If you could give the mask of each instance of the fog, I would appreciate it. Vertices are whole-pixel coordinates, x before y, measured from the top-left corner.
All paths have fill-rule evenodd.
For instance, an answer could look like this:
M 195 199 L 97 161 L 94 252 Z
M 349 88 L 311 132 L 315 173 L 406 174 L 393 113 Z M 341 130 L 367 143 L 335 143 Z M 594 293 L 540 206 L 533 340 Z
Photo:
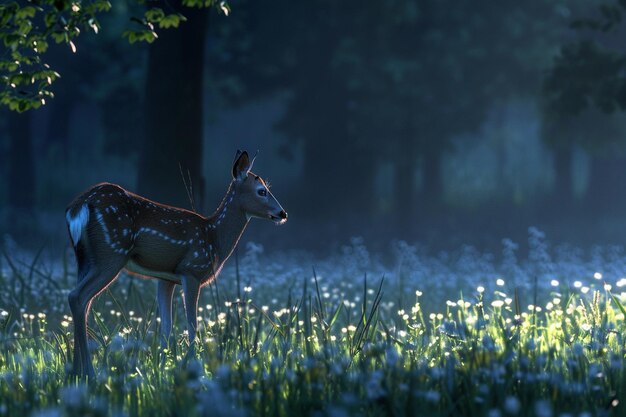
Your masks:
M 241 0 L 230 2 L 230 13 L 169 6 L 189 19 L 178 28 L 160 29 L 155 43 L 130 43 L 122 35 L 144 11 L 132 2 L 118 2 L 102 17 L 100 34 L 86 33 L 75 39 L 76 54 L 65 43 L 51 45 L 44 58 L 62 77 L 50 86 L 55 96 L 43 106 L 20 114 L 5 108 L 0 115 L 0 224 L 5 240 L 34 252 L 43 247 L 57 254 L 69 246 L 63 212 L 71 199 L 97 182 L 112 182 L 159 202 L 191 208 L 182 177 L 190 178 L 198 211 L 212 214 L 227 190 L 236 149 L 258 154 L 253 171 L 271 182 L 272 191 L 290 215 L 283 228 L 258 220 L 246 232 L 243 242 L 258 242 L 270 251 L 303 250 L 330 256 L 354 237 L 361 237 L 370 249 L 387 255 L 399 240 L 437 253 L 470 245 L 481 251 L 501 252 L 503 238 L 518 242 L 524 255 L 530 226 L 543 231 L 551 242 L 588 249 L 595 245 L 623 245 L 626 202 L 626 162 L 622 89 L 623 49 L 619 50 L 620 20 L 606 26 L 597 5 L 578 1 L 487 2 L 401 1 L 380 4 L 277 1 L 270 4 Z

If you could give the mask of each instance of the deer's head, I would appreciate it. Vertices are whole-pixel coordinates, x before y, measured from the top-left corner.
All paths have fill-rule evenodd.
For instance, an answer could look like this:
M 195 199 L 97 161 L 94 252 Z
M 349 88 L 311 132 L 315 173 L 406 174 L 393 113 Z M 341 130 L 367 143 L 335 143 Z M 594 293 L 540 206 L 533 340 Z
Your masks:
M 248 218 L 254 217 L 272 220 L 277 224 L 284 224 L 287 220 L 287 213 L 269 190 L 268 186 L 261 177 L 251 172 L 250 170 L 254 161 L 250 159 L 246 151 L 237 151 L 232 171 L 234 183 L 235 191 L 239 198 L 241 208 L 245 213 Z

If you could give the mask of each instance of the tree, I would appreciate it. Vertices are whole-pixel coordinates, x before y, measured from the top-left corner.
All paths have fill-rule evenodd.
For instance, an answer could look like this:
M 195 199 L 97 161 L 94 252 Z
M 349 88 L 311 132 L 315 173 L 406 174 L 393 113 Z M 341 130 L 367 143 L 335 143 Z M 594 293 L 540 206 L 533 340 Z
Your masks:
M 346 213 L 345 217 L 370 216 L 375 205 L 374 177 L 379 165 L 391 161 L 395 169 L 391 207 L 399 229 L 405 231 L 406 218 L 414 219 L 421 209 L 436 213 L 443 205 L 443 180 L 442 163 L 445 152 L 451 149 L 455 135 L 477 128 L 483 121 L 487 110 L 508 95 L 539 91 L 541 75 L 557 37 L 553 22 L 560 18 L 552 0 L 536 0 L 527 9 L 514 2 L 470 2 L 397 0 L 367 5 L 354 1 L 291 2 L 278 0 L 271 9 L 253 5 L 244 9 L 255 10 L 246 17 L 239 15 L 228 21 L 248 30 L 247 36 L 235 38 L 246 47 L 241 55 L 216 53 L 213 59 L 220 60 L 239 76 L 234 90 L 245 93 L 283 89 L 287 96 L 285 114 L 277 127 L 290 138 L 299 140 L 304 146 L 304 177 L 312 196 L 324 195 L 314 202 L 300 198 L 298 210 L 310 216 L 337 219 L 337 213 Z M 422 185 L 416 183 L 418 168 L 421 172 Z M 349 189 L 351 199 L 342 198 Z
M 290 211 L 300 216 L 316 221 L 323 217 L 330 226 L 346 221 L 350 212 L 352 219 L 369 214 L 371 207 L 373 167 L 368 163 L 371 158 L 370 144 L 355 135 L 350 115 L 352 99 L 347 89 L 350 75 L 342 72 L 335 63 L 338 52 L 337 45 L 351 33 L 351 17 L 363 6 L 353 1 L 296 2 L 284 0 L 277 0 L 270 8 L 258 2 L 252 1 L 240 6 L 242 13 L 234 14 L 223 26 L 211 28 L 220 42 L 211 42 L 209 49 L 211 66 L 213 84 L 229 103 L 239 104 L 243 96 L 248 99 L 275 94 L 285 97 L 286 111 L 276 127 L 293 142 L 301 143 L 304 150 L 303 175 L 306 180 L 307 198 L 294 198 Z M 276 151 L 288 158 L 292 156 L 291 143 Z M 350 189 L 350 200 L 344 197 Z
M 556 187 L 557 199 L 566 204 L 571 200 L 571 152 L 576 145 L 584 149 L 592 156 L 589 184 L 587 188 L 586 201 L 588 206 L 598 208 L 619 207 L 625 202 L 626 187 L 622 187 L 626 173 L 623 167 L 626 160 L 625 142 L 619 120 L 601 115 L 598 111 L 609 115 L 626 108 L 626 55 L 612 46 L 622 38 L 615 32 L 621 23 L 626 6 L 623 2 L 600 5 L 600 16 L 575 20 L 571 26 L 577 30 L 578 39 L 564 45 L 554 59 L 553 65 L 544 82 L 544 100 L 545 104 L 544 141 L 555 151 Z M 592 36 L 583 36 L 583 30 L 591 30 Z
M 31 141 L 31 130 L 30 115 L 23 114 L 9 119 L 9 126 L 8 130 L 9 138 L 8 161 L 9 167 L 8 174 L 11 179 L 9 182 L 8 197 L 12 207 L 18 211 L 29 212 L 32 210 L 34 202 L 34 179 L 35 171 L 33 165 L 33 155 Z
M 0 39 L 9 52 L 0 60 L 0 103 L 20 112 L 43 105 L 47 99 L 53 96 L 50 86 L 60 75 L 41 59 L 48 49 L 49 42 L 66 43 L 75 51 L 73 40 L 84 29 L 96 31 L 100 28 L 95 14 L 110 9 L 110 2 L 103 0 L 96 0 L 85 7 L 80 3 L 67 0 L 43 0 L 40 5 L 14 1 L 0 6 Z
M 182 12 L 193 18 L 178 31 L 159 31 L 163 41 L 155 42 L 151 50 L 145 106 L 147 136 L 141 144 L 142 156 L 139 169 L 139 188 L 150 195 L 174 203 L 182 203 L 184 199 L 173 197 L 185 194 L 180 184 L 179 163 L 193 178 L 196 189 L 202 190 L 201 167 L 202 143 L 202 83 L 205 19 L 203 8 L 217 8 L 226 15 L 230 10 L 226 1 L 204 0 L 182 0 L 177 2 L 151 3 L 141 18 L 133 18 L 137 27 L 123 32 L 129 43 L 144 41 L 151 44 L 159 37 L 155 30 L 177 27 L 187 19 Z M 52 94 L 50 86 L 60 75 L 44 61 L 50 40 L 67 45 L 76 53 L 76 38 L 84 28 L 97 34 L 100 29 L 99 15 L 111 9 L 111 4 L 104 0 L 95 0 L 86 5 L 75 0 L 41 0 L 35 4 L 15 1 L 0 6 L 0 38 L 8 49 L 8 54 L 0 63 L 0 103 L 20 112 L 41 107 Z M 132 124 L 120 116 L 139 106 L 136 84 L 128 86 L 121 82 L 115 86 L 104 86 L 98 91 L 90 90 L 90 98 L 103 102 L 108 149 L 123 149 L 126 153 L 137 147 L 139 132 L 136 121 Z M 53 108 L 59 129 L 50 140 L 67 140 L 66 125 L 71 109 L 68 101 L 64 100 Z M 127 60 L 115 59 L 113 64 L 106 62 L 101 72 L 113 72 L 124 66 Z M 80 92 L 80 79 L 73 76 L 73 83 L 68 85 L 75 95 Z M 29 181 L 30 189 L 22 188 L 23 193 L 34 196 L 34 183 Z M 82 55 L 89 60 L 98 59 L 99 53 Z M 59 63 L 69 73 L 83 73 Z M 120 113 L 132 100 L 136 101 L 130 110 Z M 130 80 L 128 70 L 117 80 Z M 30 147 L 30 137 L 24 137 L 23 147 Z M 103 74 L 89 74 L 95 78 Z
M 76 53 L 74 41 L 82 31 L 100 32 L 99 15 L 112 9 L 109 0 L 92 0 L 88 4 L 75 0 L 40 0 L 36 2 L 27 2 L 20 0 L 0 5 L 0 40 L 8 50 L 8 54 L 0 58 L 0 104 L 20 112 L 39 107 L 52 97 L 51 85 L 60 75 L 43 60 L 50 42 L 65 43 Z M 186 18 L 180 13 L 166 14 L 161 7 L 151 7 L 139 18 L 134 19 L 140 28 L 126 31 L 124 35 L 132 43 L 139 41 L 153 42 L 158 36 L 155 30 L 176 27 Z M 189 7 L 216 7 L 226 13 L 230 10 L 226 1 L 208 0 L 182 0 L 182 5 Z
M 403 219 L 415 217 L 418 207 L 433 214 L 443 207 L 443 181 L 442 162 L 444 154 L 453 147 L 453 139 L 461 133 L 474 131 L 482 124 L 489 108 L 513 95 L 536 92 L 540 84 L 542 67 L 547 61 L 551 45 L 555 43 L 556 33 L 550 26 L 559 18 L 554 10 L 554 1 L 534 1 L 531 7 L 521 7 L 515 2 L 464 2 L 395 0 L 363 11 L 350 19 L 359 23 L 354 33 L 362 34 L 348 44 L 342 69 L 350 74 L 353 96 L 360 97 L 355 105 L 361 137 L 376 142 L 376 137 L 384 139 L 386 157 L 395 161 L 396 213 Z M 415 194 L 418 187 L 415 183 L 418 160 L 421 167 L 422 186 L 419 199 Z
M 139 167 L 139 190 L 146 195 L 172 204 L 187 205 L 187 198 L 180 175 L 181 168 L 185 176 L 189 175 L 195 190 L 200 190 L 199 203 L 203 202 L 202 152 L 203 132 L 202 118 L 203 114 L 203 91 L 204 45 L 207 17 L 205 11 L 193 9 L 187 12 L 187 22 L 179 30 L 163 33 L 158 41 L 150 46 L 145 98 L 145 133 Z M 181 4 L 174 2 L 174 7 Z

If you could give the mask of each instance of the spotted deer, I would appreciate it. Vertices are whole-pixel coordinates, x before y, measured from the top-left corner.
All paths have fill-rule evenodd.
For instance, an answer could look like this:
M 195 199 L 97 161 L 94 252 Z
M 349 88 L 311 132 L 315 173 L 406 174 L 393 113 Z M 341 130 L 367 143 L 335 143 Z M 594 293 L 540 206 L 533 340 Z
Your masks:
M 263 179 L 250 171 L 252 164 L 247 152 L 238 151 L 232 169 L 232 179 L 225 197 L 213 215 L 205 217 L 194 212 L 157 203 L 130 192 L 117 185 L 106 183 L 95 185 L 74 200 L 66 211 L 67 225 L 76 256 L 78 275 L 77 284 L 68 297 L 74 324 L 73 374 L 91 377 L 95 375 L 87 344 L 87 319 L 93 299 L 110 285 L 122 270 L 158 280 L 157 295 L 162 345 L 169 344 L 172 326 L 172 299 L 176 285 L 182 285 L 189 340 L 188 356 L 194 354 L 197 319 L 197 306 L 200 289 L 216 279 L 252 217 L 268 219 L 279 225 L 287 222 L 287 214 L 268 188 Z

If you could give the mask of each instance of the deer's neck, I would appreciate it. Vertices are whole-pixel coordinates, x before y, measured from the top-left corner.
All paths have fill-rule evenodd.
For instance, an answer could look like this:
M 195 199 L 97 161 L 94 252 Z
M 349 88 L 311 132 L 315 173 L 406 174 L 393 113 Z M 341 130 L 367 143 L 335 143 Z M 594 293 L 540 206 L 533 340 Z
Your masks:
M 215 213 L 208 218 L 209 230 L 213 233 L 215 245 L 215 254 L 218 258 L 219 265 L 218 268 L 226 261 L 233 251 L 245 229 L 249 220 L 241 208 L 235 191 L 234 184 L 231 183 L 225 196 Z

